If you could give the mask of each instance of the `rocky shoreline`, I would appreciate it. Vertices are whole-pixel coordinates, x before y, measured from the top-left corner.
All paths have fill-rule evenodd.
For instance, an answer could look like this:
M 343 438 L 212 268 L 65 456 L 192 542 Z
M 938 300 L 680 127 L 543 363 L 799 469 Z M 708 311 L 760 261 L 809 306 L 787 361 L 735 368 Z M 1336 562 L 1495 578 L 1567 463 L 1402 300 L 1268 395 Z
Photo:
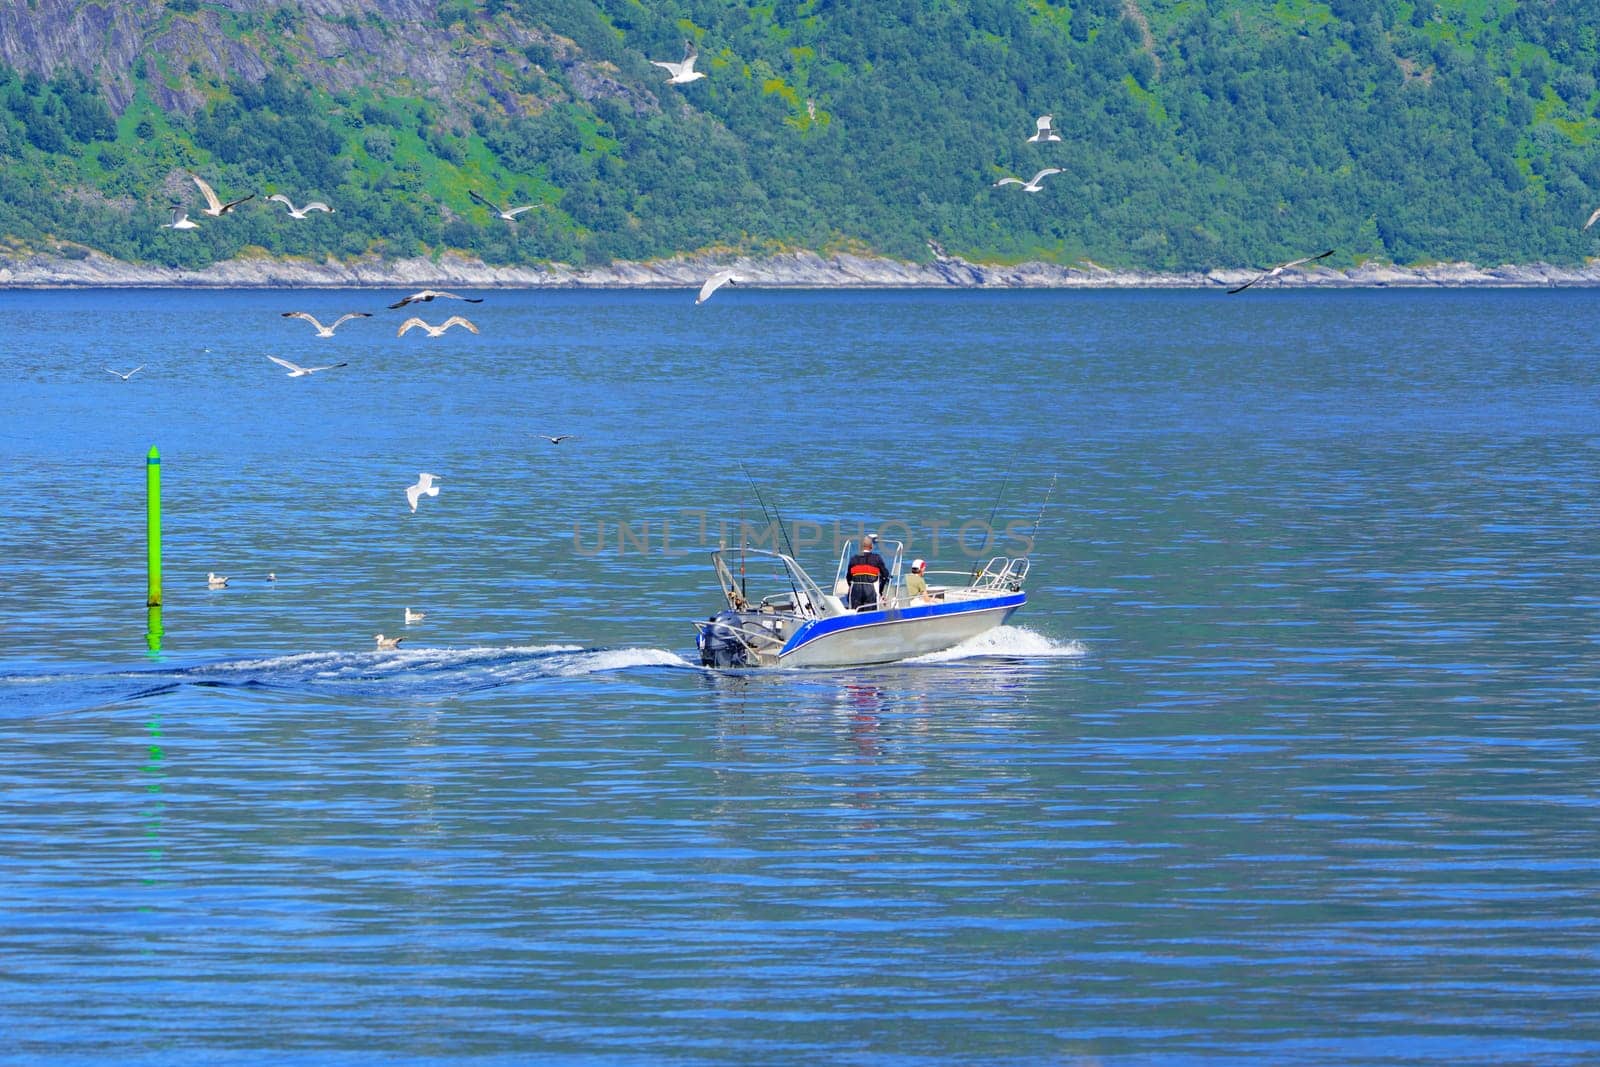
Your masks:
M 126 263 L 86 249 L 64 256 L 0 253 L 0 289 L 89 288 L 403 288 L 424 286 L 482 288 L 695 288 L 714 271 L 732 270 L 740 283 L 761 288 L 958 288 L 1203 289 L 1232 287 L 1254 276 L 1254 271 L 1239 269 L 1176 273 L 1111 270 L 1087 263 L 1071 266 L 1034 262 L 1012 265 L 979 264 L 944 254 L 929 264 L 840 253 L 793 252 L 762 256 L 703 253 L 641 263 L 621 262 L 588 269 L 552 263 L 543 267 L 497 267 L 457 255 L 398 260 L 370 257 L 347 262 L 253 257 L 221 262 L 199 271 Z M 1541 263 L 1485 267 L 1464 263 L 1406 267 L 1368 263 L 1345 271 L 1318 267 L 1290 272 L 1271 283 L 1274 287 L 1445 288 L 1510 287 L 1579 287 L 1600 285 L 1600 262 L 1565 268 Z

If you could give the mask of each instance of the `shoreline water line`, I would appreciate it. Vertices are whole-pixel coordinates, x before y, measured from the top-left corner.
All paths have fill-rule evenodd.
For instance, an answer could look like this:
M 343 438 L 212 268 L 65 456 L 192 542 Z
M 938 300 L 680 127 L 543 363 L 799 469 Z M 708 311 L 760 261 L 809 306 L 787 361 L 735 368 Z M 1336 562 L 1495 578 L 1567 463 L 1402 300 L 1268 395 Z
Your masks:
M 496 266 L 455 254 L 400 260 L 317 261 L 263 257 L 226 260 L 196 271 L 125 262 L 90 250 L 80 256 L 39 254 L 0 256 L 0 290 L 129 288 L 140 289 L 389 288 L 415 286 L 450 286 L 495 289 L 660 289 L 701 286 L 709 272 L 733 271 L 745 287 L 797 289 L 1228 289 L 1260 273 L 1247 266 L 1171 272 L 1107 268 L 1086 260 L 1072 265 L 1033 261 L 1011 264 L 977 263 L 946 255 L 929 264 L 845 253 L 794 252 L 765 256 L 702 252 L 643 262 L 620 261 L 589 269 L 554 262 L 541 266 Z M 1487 266 L 1463 262 L 1407 266 L 1368 262 L 1346 269 L 1320 267 L 1293 271 L 1272 280 L 1271 288 L 1519 288 L 1600 286 L 1600 262 L 1589 261 L 1578 267 L 1538 263 Z

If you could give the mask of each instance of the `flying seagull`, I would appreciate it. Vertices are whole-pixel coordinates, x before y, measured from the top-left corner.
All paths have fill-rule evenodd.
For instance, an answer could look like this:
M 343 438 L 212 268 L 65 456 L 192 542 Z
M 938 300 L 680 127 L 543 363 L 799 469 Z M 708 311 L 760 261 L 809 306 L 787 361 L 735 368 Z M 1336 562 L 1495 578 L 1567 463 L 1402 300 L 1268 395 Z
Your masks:
M 1598 220 L 1600 220 L 1600 208 L 1597 208 L 1589 217 L 1583 228 L 1585 230 L 1589 229 Z
M 249 194 L 241 198 L 225 203 L 219 200 L 211 186 L 198 176 L 191 174 L 192 179 L 198 187 L 208 202 L 208 206 L 202 210 L 204 214 L 214 217 L 220 217 L 238 205 L 253 198 L 255 194 Z
M 1042 190 L 1041 182 L 1044 177 L 1062 172 L 1062 168 L 1043 168 L 1025 183 L 1021 178 L 1011 177 L 1004 178 L 994 183 L 994 187 L 1014 184 L 1022 186 L 1023 192 L 1036 193 Z
M 290 217 L 297 219 L 305 219 L 308 212 L 317 211 L 332 213 L 334 209 L 322 202 L 318 201 L 309 202 L 303 207 L 297 209 L 291 200 L 283 194 L 274 194 L 267 198 L 269 202 L 279 202 L 287 206 Z
M 500 218 L 509 221 L 514 221 L 517 215 L 534 209 L 538 205 L 529 205 L 514 207 L 502 207 L 489 200 L 475 191 L 469 189 L 468 194 L 473 200 L 484 205 L 497 213 Z
M 403 636 L 391 637 L 387 637 L 381 633 L 374 636 L 376 644 L 378 650 L 395 650 L 405 638 Z
M 364 317 L 372 317 L 371 313 L 347 313 L 338 318 L 330 325 L 325 326 L 311 314 L 301 311 L 282 313 L 282 317 L 302 319 L 312 324 L 316 329 L 318 337 L 327 338 L 333 337 L 338 326 L 348 320 Z
M 422 290 L 387 306 L 391 309 L 397 309 L 416 302 L 430 302 L 437 298 L 445 298 L 461 300 L 471 303 L 482 303 L 484 298 L 472 298 L 460 296 L 451 292 L 430 290 Z
M 347 362 L 341 362 L 331 365 L 315 367 L 303 367 L 292 362 L 278 357 L 269 355 L 267 358 L 288 370 L 288 377 L 295 377 L 306 376 L 322 371 L 347 366 Z
M 724 285 L 733 285 L 737 284 L 732 271 L 723 271 L 712 276 L 705 282 L 700 290 L 695 302 L 697 306 L 710 298 L 715 291 Z
M 1320 260 L 1332 255 L 1335 250 L 1331 249 L 1318 255 L 1305 257 L 1277 265 L 1237 287 L 1227 290 L 1228 294 L 1235 294 L 1251 287 L 1265 279 L 1279 277 L 1288 269 L 1310 262 Z
M 218 575 L 213 572 L 208 572 L 207 581 L 209 589 L 218 589 L 225 588 L 229 581 L 228 577 Z
M 1036 123 L 1036 133 L 1027 140 L 1031 143 L 1062 140 L 1061 136 L 1052 129 L 1052 123 L 1053 119 L 1051 115 L 1044 115 L 1037 118 Z
M 549 442 L 553 445 L 559 445 L 562 441 L 573 438 L 577 435 L 571 434 L 561 434 L 553 436 L 549 435 L 539 434 L 537 436 Z
M 404 621 L 407 626 L 415 623 L 419 623 L 426 618 L 426 613 L 414 611 L 408 605 L 404 610 Z
M 124 381 L 128 381 L 131 377 L 144 367 L 144 365 L 139 365 L 125 374 L 106 367 L 107 372 L 116 376 Z
M 420 496 L 425 495 L 436 497 L 439 493 L 439 486 L 434 484 L 436 476 L 430 473 L 423 472 L 419 474 L 419 481 L 413 485 L 407 487 L 405 491 L 411 511 L 415 513 Z
M 184 230 L 199 229 L 198 224 L 189 219 L 187 211 L 180 207 L 173 210 L 173 220 L 169 223 L 161 224 L 161 228 L 172 228 L 176 230 Z
M 688 84 L 707 75 L 693 70 L 698 54 L 690 40 L 685 40 L 685 57 L 681 63 L 673 63 L 665 61 L 650 61 L 651 63 L 668 71 L 670 75 L 667 84 Z
M 453 326 L 461 325 L 473 334 L 479 334 L 479 330 L 472 322 L 461 316 L 452 316 L 437 326 L 431 325 L 419 317 L 413 317 L 406 320 L 398 329 L 397 336 L 403 336 L 406 332 L 414 327 L 419 327 L 425 330 L 430 337 L 438 338 Z

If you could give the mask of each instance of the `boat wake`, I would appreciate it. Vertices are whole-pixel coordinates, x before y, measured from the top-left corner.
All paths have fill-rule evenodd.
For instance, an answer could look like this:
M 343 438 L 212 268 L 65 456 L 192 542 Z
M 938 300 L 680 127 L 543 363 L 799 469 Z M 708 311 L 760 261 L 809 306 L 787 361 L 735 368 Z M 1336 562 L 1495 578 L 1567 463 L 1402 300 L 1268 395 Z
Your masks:
M 1077 641 L 1059 642 L 1025 627 L 1004 625 L 985 632 L 949 649 L 909 659 L 905 663 L 940 663 L 984 658 L 1033 659 L 1075 658 L 1087 655 L 1087 649 Z
M 25 715 L 98 707 L 162 694 L 185 687 L 258 690 L 359 697 L 444 698 L 547 678 L 569 678 L 641 668 L 700 669 L 674 652 L 652 648 L 585 648 L 574 644 L 488 648 L 420 648 L 389 651 L 313 652 L 174 667 L 155 666 L 130 671 L 0 675 L 0 701 L 9 711 Z
M 309 652 L 180 666 L 155 665 L 131 670 L 0 674 L 0 705 L 6 716 L 24 717 L 100 708 L 158 696 L 185 688 L 250 690 L 333 697 L 427 700 L 444 699 L 547 679 L 567 679 L 635 670 L 706 670 L 673 651 L 657 648 L 588 648 L 576 645 L 527 646 Z M 924 665 L 986 660 L 1033 661 L 1084 656 L 1087 651 L 1078 642 L 1060 642 L 1023 627 L 1001 626 L 948 650 L 902 661 L 901 665 Z

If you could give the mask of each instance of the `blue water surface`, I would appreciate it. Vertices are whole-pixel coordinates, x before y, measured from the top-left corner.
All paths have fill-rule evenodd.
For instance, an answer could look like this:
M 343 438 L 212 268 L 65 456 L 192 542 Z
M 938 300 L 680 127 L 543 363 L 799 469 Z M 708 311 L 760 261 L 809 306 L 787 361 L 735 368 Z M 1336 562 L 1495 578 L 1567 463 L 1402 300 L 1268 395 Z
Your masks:
M 386 310 L 401 291 L 0 291 L 0 476 L 0 1057 L 10 1062 L 1137 1063 L 1584 1062 L 1600 1058 L 1600 837 L 1595 504 L 1600 438 L 1590 292 L 775 292 L 738 288 L 696 308 L 686 292 L 474 292 L 484 303 Z M 939 569 L 1033 542 L 1029 603 L 1006 628 L 948 656 L 872 669 L 719 676 L 694 663 L 692 622 L 718 606 L 706 553 L 767 511 L 789 522 L 803 563 L 831 576 L 837 533 L 890 526 Z M 144 456 L 162 456 L 164 601 L 160 652 L 147 648 Z M 482 332 L 394 336 L 410 312 L 469 315 Z M 325 341 L 284 311 L 374 311 Z M 421 470 L 438 474 L 441 493 L 409 511 L 403 492 Z M 266 357 L 349 366 L 292 380 Z M 400 651 L 376 651 L 377 633 L 406 635 Z

